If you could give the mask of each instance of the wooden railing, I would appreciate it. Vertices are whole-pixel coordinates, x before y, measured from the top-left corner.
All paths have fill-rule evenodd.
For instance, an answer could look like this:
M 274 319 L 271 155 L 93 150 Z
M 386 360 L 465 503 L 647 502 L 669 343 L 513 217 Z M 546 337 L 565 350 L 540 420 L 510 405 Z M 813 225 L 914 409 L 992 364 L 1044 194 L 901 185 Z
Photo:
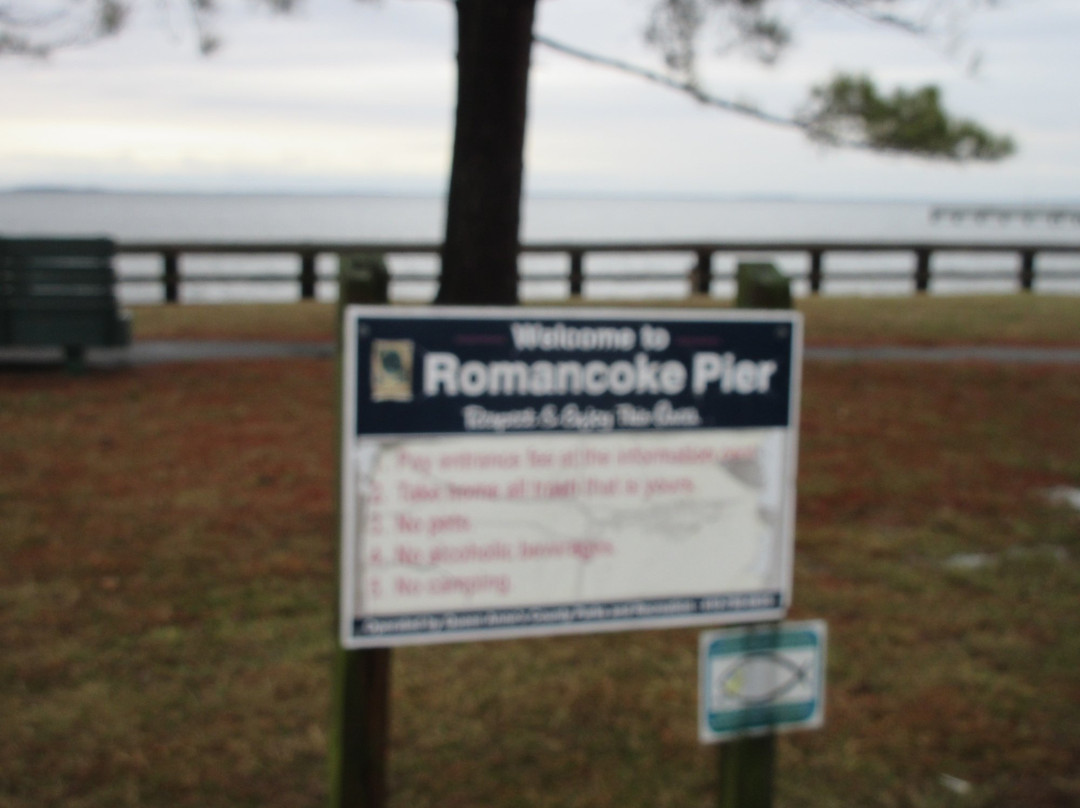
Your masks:
M 935 280 L 983 281 L 988 280 L 1013 280 L 1020 291 L 1033 291 L 1038 279 L 1080 281 L 1080 244 L 1023 244 L 887 242 L 766 242 L 655 243 L 581 242 L 532 243 L 521 246 L 522 255 L 564 255 L 564 270 L 520 270 L 520 281 L 560 281 L 566 284 L 570 298 L 582 297 L 587 281 L 630 283 L 687 281 L 691 295 L 709 295 L 716 282 L 733 280 L 734 271 L 716 271 L 713 265 L 715 255 L 770 257 L 802 254 L 805 270 L 785 273 L 795 281 L 805 281 L 810 294 L 820 294 L 828 281 L 910 281 L 916 293 L 931 292 Z M 166 243 L 131 242 L 117 245 L 120 256 L 151 255 L 160 257 L 161 272 L 153 275 L 124 275 L 120 284 L 161 284 L 165 303 L 179 303 L 184 284 L 241 282 L 278 284 L 296 282 L 301 300 L 314 299 L 318 282 L 335 280 L 335 275 L 317 273 L 317 260 L 320 255 L 360 252 L 385 254 L 391 261 L 396 256 L 426 256 L 438 258 L 442 245 L 435 243 L 328 242 Z M 195 275 L 183 273 L 180 261 L 184 256 L 297 256 L 299 268 L 295 275 L 217 272 Z M 681 274 L 669 271 L 618 272 L 589 270 L 587 257 L 607 254 L 658 255 L 688 255 L 692 262 Z M 910 269 L 829 270 L 827 256 L 845 254 L 910 255 Z M 1016 258 L 1014 269 L 952 270 L 934 267 L 934 256 L 947 253 L 985 256 L 1010 255 Z M 438 269 L 428 271 L 392 270 L 391 279 L 394 284 L 431 283 L 438 280 Z M 1070 267 L 1042 268 L 1037 265 L 1040 255 L 1071 254 L 1077 261 Z

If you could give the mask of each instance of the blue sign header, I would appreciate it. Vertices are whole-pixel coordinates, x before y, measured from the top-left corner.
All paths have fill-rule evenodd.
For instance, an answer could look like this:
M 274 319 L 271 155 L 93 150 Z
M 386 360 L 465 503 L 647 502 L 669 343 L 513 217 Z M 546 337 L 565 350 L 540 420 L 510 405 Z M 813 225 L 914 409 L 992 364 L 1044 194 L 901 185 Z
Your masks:
M 593 316 L 586 310 L 475 309 L 409 311 L 370 308 L 355 310 L 348 334 L 355 340 L 355 435 L 399 435 L 528 432 L 597 432 L 718 428 L 782 427 L 791 425 L 793 378 L 800 320 L 794 312 L 626 313 Z

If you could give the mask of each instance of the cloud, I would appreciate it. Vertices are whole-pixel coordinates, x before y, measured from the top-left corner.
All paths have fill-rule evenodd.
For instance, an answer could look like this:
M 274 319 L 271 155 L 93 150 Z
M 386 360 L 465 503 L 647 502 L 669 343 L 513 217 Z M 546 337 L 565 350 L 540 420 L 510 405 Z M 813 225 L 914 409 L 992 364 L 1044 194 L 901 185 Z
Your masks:
M 250 3 L 228 3 L 217 25 L 226 47 L 209 59 L 198 56 L 187 22 L 149 1 L 123 37 L 97 47 L 63 52 L 47 63 L 4 61 L 0 93 L 6 124 L 0 131 L 0 174 L 8 184 L 62 183 L 74 176 L 100 185 L 209 187 L 270 188 L 352 187 L 441 191 L 447 178 L 454 102 L 454 10 L 449 2 L 309 0 L 301 13 L 284 19 L 251 11 Z M 810 82 L 823 79 L 835 68 L 872 67 L 885 86 L 941 80 L 949 103 L 988 125 L 1013 130 L 1021 139 L 1021 155 L 1004 165 L 954 172 L 939 165 L 829 152 L 805 143 L 800 135 L 740 119 L 614 71 L 583 65 L 538 49 L 534 56 L 527 163 L 530 189 L 637 192 L 771 193 L 1011 197 L 1020 194 L 1074 196 L 1080 112 L 1069 100 L 1080 11 L 1074 2 L 1047 0 L 1038 4 L 1015 4 L 971 17 L 970 42 L 988 54 L 979 78 L 967 77 L 961 61 L 922 41 L 820 13 L 801 13 L 798 46 L 773 70 L 736 59 L 710 60 L 701 71 L 709 89 L 786 114 L 797 106 Z M 623 58 L 657 62 L 641 39 L 648 3 L 643 0 L 548 0 L 540 4 L 538 28 L 552 37 Z

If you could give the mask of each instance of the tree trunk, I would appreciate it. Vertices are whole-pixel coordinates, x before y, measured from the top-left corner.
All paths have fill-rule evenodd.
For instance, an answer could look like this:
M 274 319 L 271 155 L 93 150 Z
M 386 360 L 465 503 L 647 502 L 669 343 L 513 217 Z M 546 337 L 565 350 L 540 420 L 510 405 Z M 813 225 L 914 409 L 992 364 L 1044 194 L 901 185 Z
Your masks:
M 458 24 L 458 91 L 453 158 L 447 207 L 440 290 L 435 302 L 446 304 L 513 304 L 517 302 L 517 271 L 528 77 L 536 0 L 457 0 Z

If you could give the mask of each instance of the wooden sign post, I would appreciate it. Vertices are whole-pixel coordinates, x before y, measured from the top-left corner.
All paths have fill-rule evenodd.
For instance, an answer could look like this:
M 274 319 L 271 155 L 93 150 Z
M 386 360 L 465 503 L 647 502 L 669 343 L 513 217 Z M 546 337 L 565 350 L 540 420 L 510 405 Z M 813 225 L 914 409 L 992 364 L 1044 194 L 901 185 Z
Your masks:
M 391 666 L 391 648 L 346 649 L 337 643 L 334 663 L 332 736 L 330 742 L 330 808 L 384 808 L 387 801 L 387 767 L 389 743 L 389 713 Z M 386 304 L 388 300 L 388 274 L 384 261 L 379 255 L 341 255 L 339 272 L 338 351 L 338 403 L 343 402 L 343 322 L 345 307 L 350 304 Z M 336 444 L 340 453 L 344 438 L 340 434 Z M 343 413 L 339 413 L 338 424 L 344 424 Z M 342 487 L 340 479 L 337 488 L 340 498 Z M 337 465 L 340 473 L 340 456 Z
M 771 734 L 759 737 L 744 738 L 719 746 L 719 777 L 720 781 L 718 805 L 722 808 L 772 808 L 776 753 L 776 735 Z M 741 308 L 760 308 L 789 309 L 793 307 L 790 283 L 771 263 L 740 263 L 737 269 L 736 305 Z

